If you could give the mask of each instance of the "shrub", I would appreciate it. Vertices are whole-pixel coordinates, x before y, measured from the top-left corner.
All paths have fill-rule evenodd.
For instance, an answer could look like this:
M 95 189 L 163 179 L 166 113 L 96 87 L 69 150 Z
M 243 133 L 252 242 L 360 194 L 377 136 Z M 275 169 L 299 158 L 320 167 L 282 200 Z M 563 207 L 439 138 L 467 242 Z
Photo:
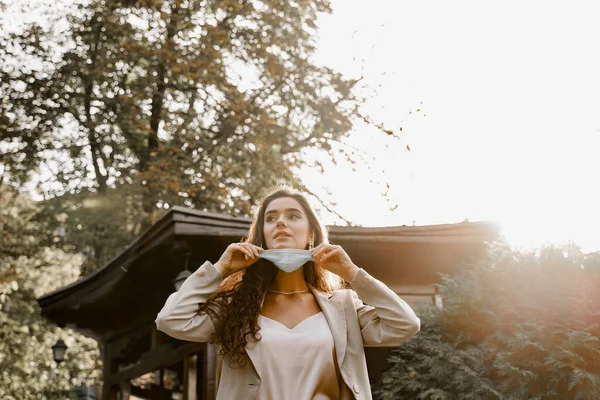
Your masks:
M 490 253 L 485 259 L 466 267 L 453 276 L 443 275 L 439 288 L 444 300 L 444 309 L 420 310 L 422 318 L 422 332 L 391 353 L 390 369 L 374 387 L 374 396 L 380 399 L 565 399 L 600 399 L 600 253 L 583 254 L 575 245 L 560 247 L 545 247 L 532 252 L 503 251 Z

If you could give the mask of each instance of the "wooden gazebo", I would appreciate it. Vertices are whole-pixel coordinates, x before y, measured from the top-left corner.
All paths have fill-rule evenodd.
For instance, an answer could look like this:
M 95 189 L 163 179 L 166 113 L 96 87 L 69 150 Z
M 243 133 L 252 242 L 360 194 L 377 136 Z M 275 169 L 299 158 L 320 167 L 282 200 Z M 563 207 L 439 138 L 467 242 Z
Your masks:
M 206 260 L 216 261 L 230 243 L 238 241 L 247 234 L 251 219 L 173 207 L 165 216 L 152 226 L 123 252 L 100 269 L 74 283 L 38 299 L 43 316 L 60 326 L 73 328 L 99 342 L 103 364 L 102 399 L 128 399 L 132 396 L 144 399 L 214 399 L 218 382 L 219 359 L 212 344 L 178 341 L 156 330 L 154 320 L 169 294 L 175 290 L 173 280 L 187 266 L 192 272 Z M 483 222 L 458 224 L 370 228 L 329 226 L 329 241 L 343 246 L 355 263 L 386 283 L 411 305 L 421 301 L 435 301 L 434 283 L 439 282 L 438 272 L 452 273 L 484 250 L 484 242 L 497 238 L 498 226 Z M 387 349 L 367 349 L 370 379 L 376 381 L 386 366 Z

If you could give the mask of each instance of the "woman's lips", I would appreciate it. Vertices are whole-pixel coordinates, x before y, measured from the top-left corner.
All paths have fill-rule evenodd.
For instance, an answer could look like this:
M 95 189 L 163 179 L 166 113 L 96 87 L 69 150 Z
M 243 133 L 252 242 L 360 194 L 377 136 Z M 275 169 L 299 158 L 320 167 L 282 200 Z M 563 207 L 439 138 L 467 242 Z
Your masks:
M 275 238 L 275 240 L 284 239 L 288 239 L 291 237 L 287 236 L 279 236 Z

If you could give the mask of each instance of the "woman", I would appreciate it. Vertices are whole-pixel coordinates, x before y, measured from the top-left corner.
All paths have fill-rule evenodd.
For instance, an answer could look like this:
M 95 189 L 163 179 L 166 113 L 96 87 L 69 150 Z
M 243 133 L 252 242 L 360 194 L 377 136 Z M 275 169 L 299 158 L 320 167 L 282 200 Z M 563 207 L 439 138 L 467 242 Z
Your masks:
M 158 329 L 177 339 L 216 343 L 224 360 L 216 399 L 249 399 L 254 398 L 279 400 L 338 399 L 371 399 L 364 346 L 396 346 L 416 334 L 420 328 L 420 320 L 409 306 L 385 285 L 354 264 L 342 247 L 328 243 L 325 232 L 308 202 L 302 195 L 289 188 L 278 188 L 262 200 L 245 242 L 230 244 L 215 265 L 207 261 L 184 282 L 179 291 L 170 295 L 155 321 Z M 352 289 L 344 289 L 344 281 L 348 282 Z

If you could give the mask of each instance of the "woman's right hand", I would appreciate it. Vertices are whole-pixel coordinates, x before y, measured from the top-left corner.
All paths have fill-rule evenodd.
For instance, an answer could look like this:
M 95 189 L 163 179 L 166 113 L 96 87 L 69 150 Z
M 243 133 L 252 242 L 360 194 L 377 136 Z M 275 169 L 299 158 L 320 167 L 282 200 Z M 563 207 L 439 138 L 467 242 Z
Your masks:
M 232 274 L 247 268 L 259 260 L 259 253 L 265 249 L 250 243 L 232 243 L 227 248 L 215 265 L 215 267 L 222 275 L 223 279 Z

